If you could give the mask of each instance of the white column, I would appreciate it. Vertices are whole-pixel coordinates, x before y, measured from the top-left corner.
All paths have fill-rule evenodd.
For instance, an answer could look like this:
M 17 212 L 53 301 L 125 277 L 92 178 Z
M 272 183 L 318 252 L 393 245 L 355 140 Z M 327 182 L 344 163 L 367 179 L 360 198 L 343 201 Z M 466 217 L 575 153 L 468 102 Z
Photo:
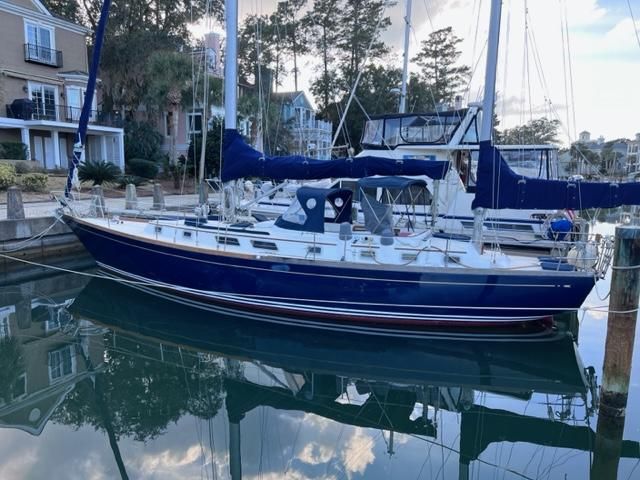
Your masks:
M 100 142 L 100 148 L 101 156 L 100 161 L 113 161 L 113 159 L 108 159 L 107 156 L 107 138 L 104 134 L 99 136 Z
M 32 158 L 30 144 L 30 133 L 28 128 L 22 128 L 20 129 L 21 133 L 21 142 L 27 146 L 27 160 L 31 160 Z
M 125 166 L 124 143 L 124 131 L 123 131 L 118 135 L 117 139 L 118 147 L 118 153 L 117 164 L 120 168 L 122 172 L 124 172 Z
M 61 163 L 60 160 L 60 154 L 59 133 L 56 129 L 51 132 L 52 142 L 53 153 L 54 167 L 59 168 Z

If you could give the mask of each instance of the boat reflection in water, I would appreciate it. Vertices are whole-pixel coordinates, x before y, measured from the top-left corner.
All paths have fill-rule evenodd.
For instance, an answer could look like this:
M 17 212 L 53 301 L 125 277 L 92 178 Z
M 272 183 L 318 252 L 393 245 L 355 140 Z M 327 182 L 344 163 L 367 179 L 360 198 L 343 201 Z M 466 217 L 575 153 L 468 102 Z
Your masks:
M 315 433 L 320 436 L 325 421 L 381 432 L 388 455 L 416 447 L 409 442 L 424 442 L 428 445 L 412 454 L 439 465 L 443 478 L 469 478 L 475 466 L 491 466 L 496 471 L 521 476 L 526 473 L 527 458 L 496 463 L 495 448 L 508 441 L 591 452 L 596 435 L 589 425 L 595 409 L 593 369 L 584 369 L 570 333 L 561 329 L 518 335 L 447 334 L 441 331 L 419 336 L 364 335 L 291 326 L 284 328 L 234 315 L 207 312 L 144 293 L 113 281 L 93 279 L 79 294 L 81 284 L 65 291 L 66 299 L 49 295 L 49 306 L 33 301 L 28 324 L 13 309 L 11 336 L 0 344 L 0 372 L 23 370 L 8 381 L 13 387 L 0 390 L 0 413 L 0 425 L 20 428 L 38 436 L 48 420 L 77 428 L 87 424 L 105 432 L 122 478 L 128 478 L 131 461 L 120 447 L 124 439 L 147 442 L 167 433 L 168 425 L 186 415 L 209 422 L 224 417 L 227 456 L 204 451 L 200 454 L 221 473 L 234 479 L 251 477 L 265 467 L 254 462 L 255 453 L 278 441 L 289 416 L 277 416 L 277 424 L 270 423 L 268 437 L 248 434 L 243 424 L 264 407 L 283 412 L 302 414 L 290 453 L 291 457 L 274 475 L 286 477 L 294 457 L 298 435 L 303 424 L 322 423 Z M 42 368 L 49 372 L 49 385 L 37 391 L 19 391 L 21 375 L 34 379 Z M 305 453 L 330 471 L 331 455 L 316 445 Z M 625 441 L 622 448 L 622 457 L 639 457 L 637 442 Z M 365 464 L 357 472 L 382 479 L 391 474 Z M 34 331 L 49 331 L 45 348 L 33 348 Z M 304 472 L 303 477 L 323 476 L 312 469 Z M 459 461 L 444 463 L 444 455 Z M 336 445 L 333 455 L 345 452 Z M 579 475 L 586 476 L 588 463 Z

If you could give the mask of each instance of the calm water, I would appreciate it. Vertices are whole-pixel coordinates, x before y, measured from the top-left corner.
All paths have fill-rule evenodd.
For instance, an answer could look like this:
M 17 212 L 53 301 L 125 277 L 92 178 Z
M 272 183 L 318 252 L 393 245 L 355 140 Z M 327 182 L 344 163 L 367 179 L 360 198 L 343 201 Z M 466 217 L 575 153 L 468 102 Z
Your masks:
M 443 479 L 586 479 L 593 459 L 597 416 L 587 367 L 593 366 L 600 383 L 607 315 L 593 310 L 560 320 L 558 332 L 523 335 L 517 339 L 465 337 L 452 339 L 441 336 L 417 339 L 360 336 L 264 324 L 172 303 L 113 282 L 68 273 L 0 289 L 0 479 L 200 478 Z M 640 478 L 639 451 L 640 388 L 637 380 L 632 380 L 618 479 Z M 589 307 L 602 305 L 608 286 L 602 282 L 587 301 Z M 640 371 L 635 361 L 636 379 Z

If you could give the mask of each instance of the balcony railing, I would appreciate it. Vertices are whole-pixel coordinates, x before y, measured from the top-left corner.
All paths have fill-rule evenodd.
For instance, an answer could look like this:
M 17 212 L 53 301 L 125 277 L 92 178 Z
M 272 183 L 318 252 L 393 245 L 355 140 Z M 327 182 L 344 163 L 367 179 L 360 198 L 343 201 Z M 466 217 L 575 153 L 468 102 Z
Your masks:
M 311 130 L 318 130 L 328 132 L 332 132 L 332 123 L 320 120 L 308 120 L 303 122 L 295 121 L 291 126 L 292 129 Z
M 47 48 L 40 45 L 27 43 L 24 46 L 25 61 L 35 63 L 46 65 L 59 68 L 63 66 L 63 55 L 62 51 Z
M 29 102 L 27 103 L 23 102 L 18 105 L 14 104 L 6 105 L 7 117 L 25 120 L 34 120 L 53 121 L 71 123 L 78 123 L 81 113 L 81 108 L 77 107 L 59 104 L 59 105 L 44 106 Z M 112 127 L 123 127 L 124 122 L 119 112 L 96 110 L 90 110 L 89 124 Z

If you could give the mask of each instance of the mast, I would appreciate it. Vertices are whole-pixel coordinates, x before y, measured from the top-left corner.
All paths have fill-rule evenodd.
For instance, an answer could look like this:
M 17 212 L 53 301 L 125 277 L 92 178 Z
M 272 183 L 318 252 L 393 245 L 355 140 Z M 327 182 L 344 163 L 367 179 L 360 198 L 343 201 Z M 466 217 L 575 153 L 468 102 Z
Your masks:
M 399 113 L 406 113 L 407 84 L 408 74 L 409 52 L 409 44 L 411 23 L 410 23 L 412 0 L 406 0 L 406 7 L 405 12 L 404 49 L 402 79 L 399 109 Z
M 492 0 L 491 7 L 485 78 L 482 122 L 480 134 L 480 143 L 491 142 L 492 137 L 493 117 L 495 98 L 495 91 L 500 29 L 502 0 Z M 483 242 L 482 237 L 483 233 L 484 215 L 484 208 L 474 208 L 474 218 L 473 241 L 477 248 L 481 250 Z M 483 160 L 479 157 L 479 163 Z
M 69 198 L 73 182 L 74 176 L 80 163 L 84 149 L 84 145 L 96 84 L 101 52 L 111 1 L 105 0 L 102 7 L 99 22 L 96 31 L 94 47 L 85 96 L 82 108 L 75 139 L 72 162 L 70 166 L 64 192 L 65 198 Z M 57 144 L 54 148 L 58 148 Z
M 226 26 L 226 45 L 225 60 L 224 83 L 225 125 L 225 129 L 237 129 L 237 23 L 238 12 L 237 7 L 237 0 L 225 0 Z
M 495 92 L 497 65 L 499 45 L 500 28 L 502 0 L 492 0 L 491 8 L 487 56 L 484 90 L 482 123 L 480 134 L 480 141 L 491 141 L 493 117 L 495 98 Z

